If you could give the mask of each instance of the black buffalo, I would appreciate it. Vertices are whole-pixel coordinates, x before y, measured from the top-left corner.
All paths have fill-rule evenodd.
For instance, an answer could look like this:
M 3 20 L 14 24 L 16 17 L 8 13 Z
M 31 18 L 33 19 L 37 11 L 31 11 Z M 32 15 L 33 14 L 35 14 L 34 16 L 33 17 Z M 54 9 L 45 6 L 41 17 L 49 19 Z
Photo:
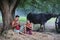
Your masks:
M 57 16 L 55 23 L 56 27 L 56 30 L 59 34 L 60 32 L 60 16 Z
M 50 18 L 52 18 L 52 17 L 56 17 L 57 15 L 56 14 L 51 14 L 51 13 L 40 13 L 40 14 L 37 14 L 37 13 L 30 13 L 27 15 L 27 20 L 29 20 L 31 22 L 35 24 L 40 24 L 40 28 L 41 28 L 41 25 L 43 27 L 43 30 L 45 30 L 45 24 Z M 42 25 L 43 25 L 43 26 Z

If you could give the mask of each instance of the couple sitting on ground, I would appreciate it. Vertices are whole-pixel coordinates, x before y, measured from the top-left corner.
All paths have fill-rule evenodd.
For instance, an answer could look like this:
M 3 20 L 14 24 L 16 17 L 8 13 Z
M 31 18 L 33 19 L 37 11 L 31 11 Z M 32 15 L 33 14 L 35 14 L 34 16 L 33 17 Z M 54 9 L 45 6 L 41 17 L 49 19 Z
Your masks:
M 25 25 L 23 26 L 21 26 L 19 20 L 19 16 L 17 15 L 16 14 L 15 18 L 12 23 L 12 27 L 14 31 L 15 32 L 21 34 L 27 33 L 28 34 L 32 34 L 32 24 L 28 19 Z

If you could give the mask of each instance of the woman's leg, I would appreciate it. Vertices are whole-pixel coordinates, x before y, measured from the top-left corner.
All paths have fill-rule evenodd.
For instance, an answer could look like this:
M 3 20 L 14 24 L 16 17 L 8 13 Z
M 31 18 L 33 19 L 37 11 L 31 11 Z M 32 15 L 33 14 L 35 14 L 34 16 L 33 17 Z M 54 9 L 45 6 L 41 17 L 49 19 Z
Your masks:
M 24 33 L 26 33 L 26 27 L 24 27 Z
M 32 35 L 32 30 L 29 30 L 29 34 Z

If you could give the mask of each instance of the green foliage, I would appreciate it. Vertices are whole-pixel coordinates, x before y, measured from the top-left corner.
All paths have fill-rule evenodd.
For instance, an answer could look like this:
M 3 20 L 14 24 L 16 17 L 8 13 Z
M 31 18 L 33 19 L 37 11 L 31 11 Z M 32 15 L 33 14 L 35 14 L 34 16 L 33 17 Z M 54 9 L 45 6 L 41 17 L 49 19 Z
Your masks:
M 19 18 L 20 22 L 25 22 L 26 21 L 26 17 L 21 17 Z
M 37 9 L 41 11 L 41 12 L 45 12 L 56 13 L 60 13 L 60 7 L 59 9 L 60 5 L 60 0 L 20 0 L 20 2 L 18 8 L 24 8 L 24 10 L 30 10 L 32 6 L 33 7 L 36 8 L 33 10 Z

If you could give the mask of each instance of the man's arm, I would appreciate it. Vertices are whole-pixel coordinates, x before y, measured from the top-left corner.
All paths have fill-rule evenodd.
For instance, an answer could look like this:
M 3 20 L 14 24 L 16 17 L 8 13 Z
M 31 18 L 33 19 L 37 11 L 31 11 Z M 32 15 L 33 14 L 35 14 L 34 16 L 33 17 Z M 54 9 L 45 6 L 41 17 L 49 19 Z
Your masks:
M 16 28 L 14 27 L 16 26 L 14 20 L 12 23 L 12 28 Z

